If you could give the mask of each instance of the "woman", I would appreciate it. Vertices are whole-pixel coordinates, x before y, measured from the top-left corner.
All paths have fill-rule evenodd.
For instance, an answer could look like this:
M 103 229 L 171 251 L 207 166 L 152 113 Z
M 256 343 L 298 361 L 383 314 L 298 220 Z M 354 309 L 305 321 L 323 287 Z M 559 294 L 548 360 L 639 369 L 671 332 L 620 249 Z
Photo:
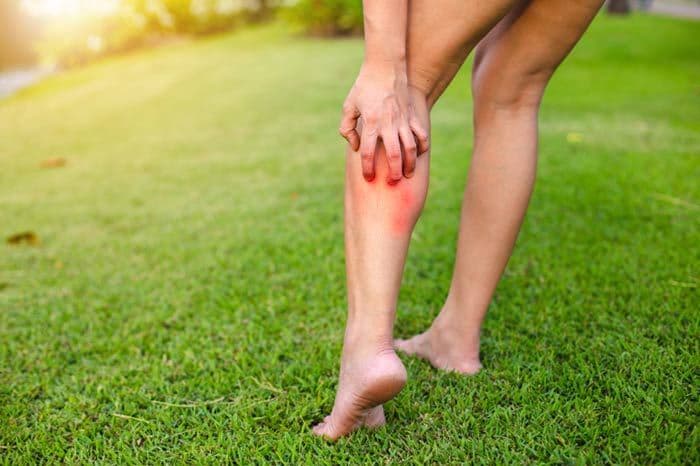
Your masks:
M 376 427 L 385 423 L 382 404 L 396 396 L 406 383 L 407 374 L 394 349 L 425 359 L 438 368 L 472 375 L 480 370 L 479 349 L 480 328 L 493 293 L 511 253 L 534 184 L 537 156 L 537 117 L 542 94 L 553 72 L 580 38 L 604 0 L 490 0 L 365 0 L 365 59 L 357 79 L 346 100 L 340 132 L 350 142 L 346 160 L 345 219 L 346 261 L 349 309 L 337 393 L 333 410 L 313 431 L 317 434 L 334 440 L 361 426 Z M 407 340 L 393 340 L 392 332 L 400 283 L 411 234 L 426 198 L 429 174 L 428 132 L 430 110 L 476 45 L 472 79 L 474 107 L 474 147 L 462 209 L 455 267 L 449 292 L 441 311 L 427 331 Z

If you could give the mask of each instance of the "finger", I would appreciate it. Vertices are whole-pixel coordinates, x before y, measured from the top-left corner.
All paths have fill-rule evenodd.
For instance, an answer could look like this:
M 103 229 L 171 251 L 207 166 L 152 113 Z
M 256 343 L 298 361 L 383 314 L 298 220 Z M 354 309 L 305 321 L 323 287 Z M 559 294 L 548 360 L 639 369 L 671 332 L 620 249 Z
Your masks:
M 403 174 L 407 179 L 413 176 L 415 170 L 417 154 L 417 147 L 414 135 L 408 126 L 404 126 L 399 130 L 400 141 L 403 148 Z
M 360 137 L 355 129 L 351 129 L 344 133 L 341 133 L 348 142 L 350 146 L 353 151 L 358 151 L 360 144 Z
M 372 181 L 375 176 L 375 156 L 378 134 L 376 128 L 366 123 L 362 130 L 362 135 L 360 143 L 360 153 L 363 177 L 368 181 Z
M 360 145 L 360 139 L 357 130 L 357 122 L 361 112 L 353 105 L 349 104 L 345 104 L 343 107 L 343 113 L 339 129 L 339 133 L 347 140 L 353 150 L 357 151 Z
M 396 132 L 393 128 L 390 130 L 382 132 L 382 141 L 385 147 L 389 171 L 387 180 L 391 185 L 401 180 L 402 176 L 402 162 L 400 142 Z
M 428 133 L 424 127 L 418 120 L 414 115 L 409 120 L 409 125 L 412 131 L 415 136 L 415 140 L 417 144 L 417 155 L 419 156 L 427 152 L 430 148 Z

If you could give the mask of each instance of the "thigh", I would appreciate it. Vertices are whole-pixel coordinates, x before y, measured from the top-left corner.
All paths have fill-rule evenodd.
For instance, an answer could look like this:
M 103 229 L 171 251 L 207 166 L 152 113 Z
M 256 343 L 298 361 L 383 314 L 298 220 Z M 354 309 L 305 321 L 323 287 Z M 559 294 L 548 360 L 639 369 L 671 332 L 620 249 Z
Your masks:
M 486 36 L 478 45 L 474 65 L 473 86 L 475 93 L 488 90 L 482 87 L 501 89 L 510 88 L 517 90 L 527 88 L 530 83 L 545 85 L 555 70 L 579 40 L 603 4 L 603 0 L 582 0 L 572 1 L 550 0 L 525 0 L 518 3 Z
M 429 107 L 437 100 L 459 69 L 470 52 L 476 45 L 515 5 L 516 0 L 409 0 L 407 51 L 408 75 L 409 84 L 425 96 Z

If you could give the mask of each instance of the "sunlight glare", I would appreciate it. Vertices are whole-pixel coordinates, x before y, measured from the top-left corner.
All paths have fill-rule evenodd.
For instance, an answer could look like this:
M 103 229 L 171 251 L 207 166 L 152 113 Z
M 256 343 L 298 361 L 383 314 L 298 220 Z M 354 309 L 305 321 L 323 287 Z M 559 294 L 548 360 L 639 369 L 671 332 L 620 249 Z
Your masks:
M 35 16 L 56 17 L 101 16 L 106 16 L 116 12 L 120 4 L 120 0 L 22 0 L 22 6 L 30 13 Z

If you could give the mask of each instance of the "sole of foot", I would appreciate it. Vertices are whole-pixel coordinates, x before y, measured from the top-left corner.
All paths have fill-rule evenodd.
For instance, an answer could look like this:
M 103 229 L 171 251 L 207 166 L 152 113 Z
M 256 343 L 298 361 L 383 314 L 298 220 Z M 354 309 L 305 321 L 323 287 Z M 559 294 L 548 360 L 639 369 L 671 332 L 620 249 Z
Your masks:
M 407 379 L 407 374 L 404 366 L 394 351 L 386 351 L 354 365 L 349 370 L 341 369 L 340 382 L 333 409 L 330 415 L 312 429 L 315 434 L 331 440 L 336 440 L 361 427 L 376 428 L 385 424 L 385 417 L 382 404 L 394 398 L 403 388 Z

